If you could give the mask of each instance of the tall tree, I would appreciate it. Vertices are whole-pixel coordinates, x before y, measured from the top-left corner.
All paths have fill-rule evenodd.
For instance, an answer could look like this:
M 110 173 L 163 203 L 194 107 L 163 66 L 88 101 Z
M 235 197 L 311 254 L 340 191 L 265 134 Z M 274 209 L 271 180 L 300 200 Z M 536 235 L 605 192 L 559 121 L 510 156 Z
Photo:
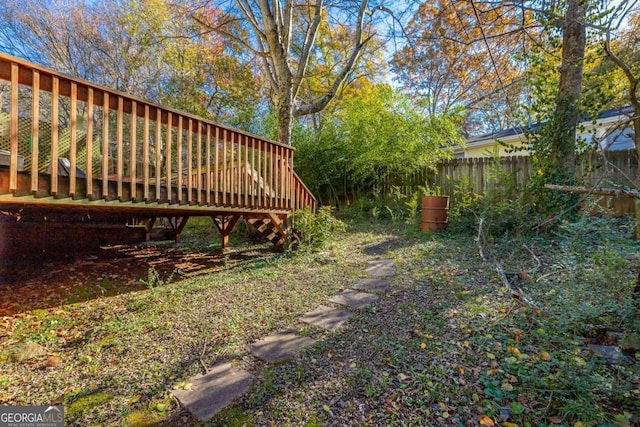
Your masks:
M 552 172 L 551 179 L 560 184 L 573 183 L 575 179 L 576 161 L 576 130 L 579 120 L 579 106 L 582 83 L 586 44 L 587 11 L 589 7 L 589 0 L 568 0 L 562 24 L 562 55 L 559 82 L 555 105 L 555 110 L 550 123 L 550 145 L 549 168 Z
M 536 38 L 540 25 L 532 20 L 532 13 L 515 6 L 503 6 L 464 0 L 439 0 L 421 4 L 406 28 L 408 43 L 393 59 L 394 70 L 405 89 L 421 97 L 429 113 L 443 113 L 463 106 L 468 111 L 467 130 L 478 133 L 495 130 L 513 124 L 515 106 L 519 103 L 522 86 L 522 50 Z
M 0 49 L 66 73 L 156 102 L 227 123 L 247 127 L 248 119 L 260 99 L 259 85 L 244 58 L 215 34 L 198 35 L 193 27 L 188 25 L 190 8 L 180 4 L 174 4 L 169 0 L 116 0 L 109 2 L 96 2 L 89 0 L 33 0 L 31 8 L 24 8 L 23 1 L 7 0 L 0 5 Z M 39 13 L 31 13 L 35 7 Z
M 272 92 L 278 123 L 278 140 L 285 144 L 291 144 L 292 119 L 320 111 L 334 98 L 356 65 L 367 43 L 374 37 L 375 29 L 373 18 L 377 11 L 388 11 L 383 6 L 370 4 L 369 0 L 350 0 L 332 3 L 321 0 L 236 0 L 223 3 L 215 2 L 216 6 L 225 9 L 225 16 L 211 23 L 205 12 L 213 3 L 202 9 L 195 16 L 202 25 L 244 45 L 247 50 L 258 57 Z M 345 29 L 345 33 L 349 35 L 348 48 L 344 55 L 337 55 L 329 66 L 334 70 L 333 77 L 323 93 L 311 100 L 304 100 L 299 96 L 312 57 L 316 52 L 318 32 L 322 22 Z

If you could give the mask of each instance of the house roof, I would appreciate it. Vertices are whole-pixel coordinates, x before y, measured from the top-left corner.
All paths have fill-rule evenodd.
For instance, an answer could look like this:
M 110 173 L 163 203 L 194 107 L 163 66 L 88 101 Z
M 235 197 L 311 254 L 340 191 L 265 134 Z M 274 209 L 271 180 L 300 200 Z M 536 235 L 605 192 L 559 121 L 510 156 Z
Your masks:
M 471 144 L 505 139 L 505 138 L 522 135 L 527 131 L 537 131 L 540 127 L 540 123 L 536 123 L 526 126 L 519 126 L 506 129 L 497 132 L 465 138 L 467 145 Z M 598 116 L 597 121 L 618 117 L 624 115 L 632 115 L 634 112 L 632 106 L 624 106 L 624 107 L 610 109 L 604 111 Z M 591 120 L 585 117 L 582 121 L 589 121 Z

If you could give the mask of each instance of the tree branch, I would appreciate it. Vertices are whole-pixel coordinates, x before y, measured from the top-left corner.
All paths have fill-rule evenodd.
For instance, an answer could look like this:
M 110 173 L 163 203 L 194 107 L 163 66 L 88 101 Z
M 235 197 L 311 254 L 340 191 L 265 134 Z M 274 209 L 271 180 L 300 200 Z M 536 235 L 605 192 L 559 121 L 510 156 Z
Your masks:
M 364 16 L 366 13 L 368 5 L 368 0 L 363 0 L 360 9 L 357 22 L 357 27 L 354 39 L 354 46 L 349 59 L 335 79 L 333 84 L 329 90 L 329 92 L 314 102 L 309 104 L 305 104 L 294 107 L 293 116 L 297 117 L 318 112 L 322 110 L 333 98 L 342 84 L 343 84 L 350 72 L 367 42 L 373 38 L 373 34 L 363 40 L 363 34 Z

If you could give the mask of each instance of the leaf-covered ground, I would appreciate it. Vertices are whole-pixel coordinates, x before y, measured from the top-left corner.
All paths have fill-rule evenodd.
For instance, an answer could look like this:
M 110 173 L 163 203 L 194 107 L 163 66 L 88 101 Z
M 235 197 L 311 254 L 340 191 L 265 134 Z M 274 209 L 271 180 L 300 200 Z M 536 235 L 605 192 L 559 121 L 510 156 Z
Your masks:
M 474 233 L 431 235 L 415 233 L 413 225 L 394 223 L 355 223 L 322 251 L 275 254 L 265 246 L 246 246 L 236 242 L 237 253 L 216 255 L 213 228 L 196 223 L 186 232 L 184 247 L 118 249 L 127 261 L 118 256 L 97 275 L 84 270 L 78 285 L 57 286 L 45 280 L 46 292 L 29 283 L 29 300 L 18 300 L 20 282 L 2 286 L 2 318 L 0 325 L 0 404 L 65 404 L 69 425 L 199 425 L 170 397 L 171 388 L 188 387 L 186 380 L 219 360 L 232 360 L 258 377 L 249 394 L 214 419 L 210 425 L 376 425 L 630 426 L 638 422 L 640 400 L 638 364 L 627 366 L 610 365 L 589 350 L 588 344 L 609 344 L 619 339 L 615 332 L 629 332 L 636 314 L 631 296 L 640 264 L 640 245 L 628 239 L 631 230 L 621 221 L 591 220 L 564 226 L 551 237 L 506 238 L 483 245 L 486 262 L 480 256 Z M 382 256 L 395 258 L 398 270 L 386 295 L 333 333 L 298 324 L 296 319 L 363 277 L 366 261 Z M 247 344 L 291 324 L 319 341 L 290 362 L 268 366 L 248 354 Z M 511 292 L 505 288 L 493 261 L 500 260 L 512 285 Z M 93 293 L 74 298 L 83 284 Z M 76 277 L 81 262 L 67 276 Z M 149 251 L 160 254 L 149 263 Z M 145 250 L 148 258 L 133 256 Z

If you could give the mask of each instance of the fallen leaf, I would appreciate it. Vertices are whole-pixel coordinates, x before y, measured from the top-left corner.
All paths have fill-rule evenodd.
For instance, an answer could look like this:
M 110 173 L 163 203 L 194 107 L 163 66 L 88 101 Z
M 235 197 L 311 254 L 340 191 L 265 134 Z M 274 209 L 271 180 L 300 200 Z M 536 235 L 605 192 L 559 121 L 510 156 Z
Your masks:
M 426 347 L 426 343 L 422 342 L 420 345 L 421 349 L 425 349 Z
M 508 346 L 508 351 L 509 353 L 514 355 L 517 356 L 521 354 L 520 350 L 516 347 L 512 346 Z
M 136 403 L 139 402 L 142 396 L 141 394 L 138 394 L 134 396 L 127 402 L 131 405 Z
M 551 356 L 548 352 L 544 351 L 543 350 L 540 354 L 540 356 L 541 360 L 546 361 L 551 361 Z
M 48 358 L 45 364 L 46 367 L 51 368 L 55 368 L 60 366 L 62 362 L 62 359 L 58 356 L 52 356 Z
M 562 419 L 558 416 L 552 416 L 554 417 L 550 417 L 549 420 L 551 423 L 558 424 L 562 423 Z
M 487 415 L 483 415 L 480 420 L 479 423 L 481 425 L 492 427 L 496 426 L 495 425 L 494 421 L 489 417 Z

